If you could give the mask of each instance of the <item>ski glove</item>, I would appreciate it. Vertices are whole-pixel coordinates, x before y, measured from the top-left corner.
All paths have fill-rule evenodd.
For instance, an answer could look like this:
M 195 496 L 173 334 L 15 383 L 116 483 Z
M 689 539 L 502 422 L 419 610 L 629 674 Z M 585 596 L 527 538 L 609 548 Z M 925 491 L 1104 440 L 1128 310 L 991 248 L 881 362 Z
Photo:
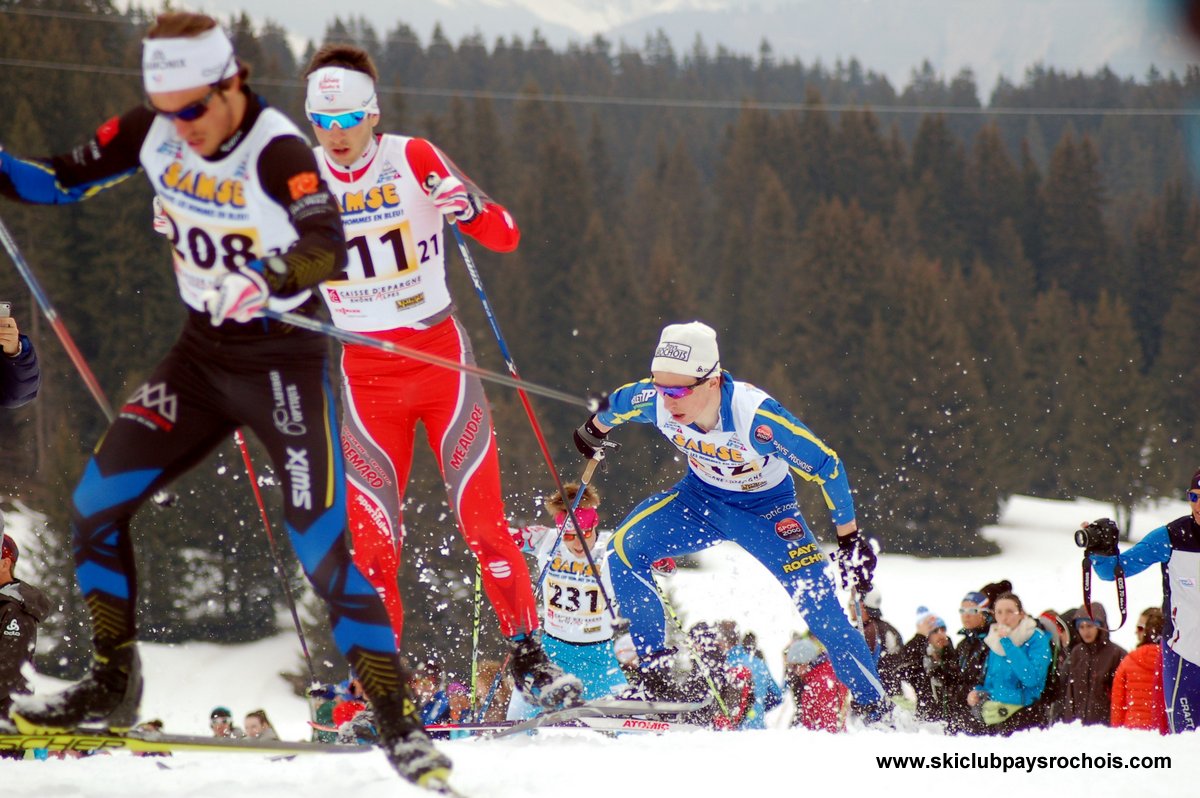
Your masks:
M 215 287 L 203 294 L 203 301 L 213 326 L 219 326 L 227 320 L 243 323 L 251 321 L 266 305 L 270 297 L 270 290 L 262 271 L 266 265 L 263 261 L 255 260 L 246 266 L 222 275 L 218 280 Z
M 171 222 L 159 197 L 155 196 L 152 201 L 153 215 L 153 228 L 155 232 L 169 239 L 171 235 Z
M 832 555 L 838 565 L 843 589 L 855 588 L 861 596 L 871 591 L 874 570 L 877 562 L 877 558 L 869 542 L 862 534 L 861 530 L 855 530 L 851 534 L 837 537 L 838 548 Z
M 661 575 L 668 576 L 674 573 L 677 567 L 676 563 L 673 557 L 667 556 L 653 562 L 651 566 L 654 573 Z
M 598 451 L 606 447 L 605 439 L 608 433 L 602 431 L 594 425 L 594 416 L 573 432 L 573 441 L 578 451 L 586 458 L 593 458 Z
M 468 222 L 475 218 L 479 210 L 476 198 L 472 196 L 461 180 L 452 175 L 440 180 L 433 188 L 429 196 L 431 200 L 441 213 L 447 216 L 450 222 Z M 429 183 L 437 175 L 430 175 Z

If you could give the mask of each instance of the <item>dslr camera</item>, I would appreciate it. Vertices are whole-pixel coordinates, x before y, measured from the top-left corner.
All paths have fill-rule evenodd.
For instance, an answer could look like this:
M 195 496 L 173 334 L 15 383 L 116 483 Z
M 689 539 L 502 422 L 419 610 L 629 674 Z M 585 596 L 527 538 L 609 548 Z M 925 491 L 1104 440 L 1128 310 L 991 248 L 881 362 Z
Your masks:
M 1074 536 L 1076 545 L 1084 550 L 1087 555 L 1117 556 L 1118 550 L 1119 528 L 1113 520 L 1106 518 L 1101 518 L 1075 531 Z

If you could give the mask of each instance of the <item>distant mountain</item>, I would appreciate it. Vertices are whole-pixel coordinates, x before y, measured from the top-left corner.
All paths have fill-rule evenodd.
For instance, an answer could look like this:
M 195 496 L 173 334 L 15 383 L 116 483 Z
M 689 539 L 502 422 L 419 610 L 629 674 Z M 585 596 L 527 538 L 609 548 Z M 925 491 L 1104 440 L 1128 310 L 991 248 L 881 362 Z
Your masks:
M 711 54 L 720 45 L 736 53 L 756 56 L 765 38 L 776 57 L 828 65 L 856 58 L 864 68 L 883 74 L 899 89 L 910 82 L 912 72 L 927 59 L 942 76 L 951 77 L 964 68 L 972 68 L 985 99 L 1000 75 L 1019 83 L 1029 67 L 1040 62 L 1063 70 L 1092 72 L 1107 64 L 1118 75 L 1142 78 L 1150 67 L 1182 73 L 1187 64 L 1200 61 L 1200 53 L 1167 17 L 1167 0 L 400 0 L 357 0 L 352 13 L 367 19 L 381 36 L 403 20 L 426 44 L 437 23 L 453 42 L 479 31 L 490 47 L 498 37 L 520 36 L 527 44 L 535 28 L 555 49 L 601 34 L 613 43 L 641 47 L 647 36 L 661 29 L 668 35 L 678 56 L 689 54 L 698 35 Z M 277 0 L 207 0 L 203 7 L 225 14 L 242 9 L 257 19 L 274 18 L 302 38 L 319 38 L 337 10 L 321 4 L 298 4 Z

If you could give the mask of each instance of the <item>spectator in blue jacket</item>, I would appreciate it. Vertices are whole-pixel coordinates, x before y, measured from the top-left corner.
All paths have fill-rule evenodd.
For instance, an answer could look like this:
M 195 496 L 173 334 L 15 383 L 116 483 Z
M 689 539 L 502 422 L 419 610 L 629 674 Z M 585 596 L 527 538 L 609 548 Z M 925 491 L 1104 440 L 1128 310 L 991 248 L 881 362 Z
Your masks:
M 1050 640 L 1036 620 L 1025 612 L 1020 598 L 1007 591 L 997 598 L 993 609 L 995 620 L 985 639 L 989 650 L 986 662 L 984 681 L 968 694 L 966 702 L 980 713 L 991 734 L 1007 735 L 1017 730 L 1040 725 L 1043 719 L 1039 713 L 1020 711 L 1036 702 L 1045 688 L 1051 653 Z
M 771 674 L 753 632 L 747 632 L 742 639 L 740 645 L 735 645 L 727 652 L 726 661 L 728 665 L 742 665 L 750 670 L 753 682 L 754 700 L 751 710 L 742 724 L 742 729 L 766 729 L 765 718 L 766 714 L 782 704 L 782 690 Z
M 0 320 L 0 348 L 3 354 L 0 358 L 0 407 L 11 409 L 19 407 L 33 400 L 37 395 L 40 385 L 40 370 L 35 350 L 28 336 L 21 334 L 16 320 L 10 316 L 2 316 Z

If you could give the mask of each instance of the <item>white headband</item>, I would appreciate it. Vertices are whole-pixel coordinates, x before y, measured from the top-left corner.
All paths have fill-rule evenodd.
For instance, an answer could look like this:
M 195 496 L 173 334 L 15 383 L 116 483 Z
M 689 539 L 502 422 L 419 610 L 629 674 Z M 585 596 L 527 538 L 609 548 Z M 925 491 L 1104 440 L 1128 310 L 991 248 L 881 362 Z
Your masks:
M 238 67 L 231 42 L 219 26 L 194 37 L 147 39 L 143 41 L 143 77 L 145 92 L 150 93 L 169 92 L 212 85 L 237 75 Z
M 339 66 L 329 66 L 318 69 L 308 77 L 305 109 L 307 113 L 324 113 L 334 111 L 351 111 L 364 110 L 371 114 L 380 114 L 375 91 L 375 84 L 369 75 L 359 71 Z

